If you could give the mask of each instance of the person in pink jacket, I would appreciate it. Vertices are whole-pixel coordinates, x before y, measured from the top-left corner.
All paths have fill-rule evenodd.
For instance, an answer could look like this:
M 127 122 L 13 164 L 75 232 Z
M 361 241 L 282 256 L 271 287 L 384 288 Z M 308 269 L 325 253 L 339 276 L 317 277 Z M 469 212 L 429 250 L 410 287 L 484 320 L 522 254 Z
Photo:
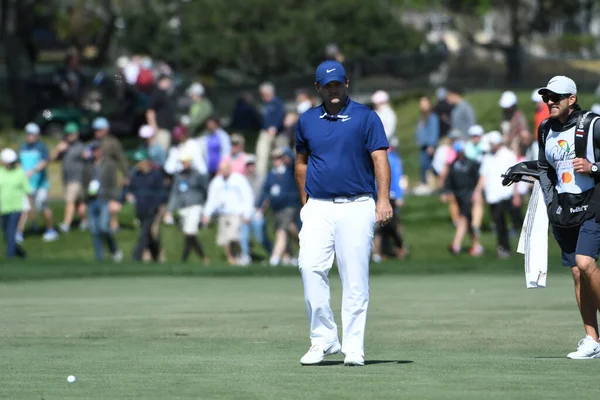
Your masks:
M 236 172 L 246 176 L 246 161 L 247 155 L 244 150 L 245 140 L 243 136 L 237 133 L 231 134 L 231 156 L 226 157 L 226 160 L 230 162 L 232 172 Z

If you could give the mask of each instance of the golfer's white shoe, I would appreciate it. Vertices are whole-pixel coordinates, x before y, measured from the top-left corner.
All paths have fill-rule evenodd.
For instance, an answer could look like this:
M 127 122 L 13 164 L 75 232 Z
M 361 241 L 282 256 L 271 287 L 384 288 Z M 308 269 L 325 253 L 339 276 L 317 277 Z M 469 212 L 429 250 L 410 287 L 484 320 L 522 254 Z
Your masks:
M 567 356 L 570 359 L 587 359 L 600 358 L 600 344 L 591 337 L 587 336 L 579 341 L 577 351 L 569 353 Z
M 347 354 L 344 361 L 344 365 L 347 366 L 364 366 L 365 362 L 364 361 L 364 357 L 358 354 L 352 353 L 348 353 L 350 354 Z
M 320 345 L 316 344 L 311 346 L 306 354 L 302 357 L 300 361 L 302 365 L 313 365 L 318 364 L 322 362 L 326 356 L 339 353 L 341 349 L 340 343 L 336 342 L 328 347 L 324 347 Z

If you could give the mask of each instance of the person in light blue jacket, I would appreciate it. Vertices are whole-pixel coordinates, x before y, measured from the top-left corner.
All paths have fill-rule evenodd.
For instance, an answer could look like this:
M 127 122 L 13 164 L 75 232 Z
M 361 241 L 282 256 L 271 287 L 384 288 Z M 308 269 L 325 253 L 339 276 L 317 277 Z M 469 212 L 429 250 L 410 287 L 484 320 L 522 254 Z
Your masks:
M 390 166 L 391 177 L 390 186 L 390 201 L 394 214 L 392 220 L 387 224 L 376 229 L 373 241 L 372 261 L 379 263 L 382 259 L 382 248 L 385 243 L 391 239 L 395 248 L 394 255 L 399 259 L 405 259 L 407 255 L 406 248 L 398 218 L 399 218 L 400 210 L 404 203 L 404 190 L 402 186 L 403 168 L 402 160 L 397 150 L 398 139 L 395 137 L 390 140 L 390 147 L 388 150 L 388 158 Z
M 416 143 L 419 150 L 420 174 L 421 185 L 427 185 L 427 171 L 433 171 L 432 166 L 433 157 L 439 140 L 440 124 L 439 117 L 433 111 L 431 100 L 424 95 L 420 100 L 420 117 L 416 129 Z

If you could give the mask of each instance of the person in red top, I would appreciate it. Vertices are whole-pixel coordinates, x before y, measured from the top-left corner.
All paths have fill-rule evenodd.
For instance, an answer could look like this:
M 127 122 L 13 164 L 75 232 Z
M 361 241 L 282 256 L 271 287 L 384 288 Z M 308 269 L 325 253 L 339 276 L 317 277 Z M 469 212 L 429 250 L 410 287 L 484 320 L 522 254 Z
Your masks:
M 539 125 L 545 120 L 550 117 L 549 107 L 543 102 L 542 97 L 538 92 L 538 89 L 536 89 L 532 92 L 531 99 L 534 104 L 535 109 L 534 114 L 534 128 L 533 132 L 535 133 L 535 138 L 537 141 L 537 136 Z

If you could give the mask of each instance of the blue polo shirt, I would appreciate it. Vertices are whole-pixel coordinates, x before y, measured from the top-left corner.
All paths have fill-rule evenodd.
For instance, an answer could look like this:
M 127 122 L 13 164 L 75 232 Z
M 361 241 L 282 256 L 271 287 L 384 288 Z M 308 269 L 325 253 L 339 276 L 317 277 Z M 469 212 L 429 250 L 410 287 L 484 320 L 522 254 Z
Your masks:
M 372 151 L 389 148 L 382 122 L 377 114 L 369 108 L 348 98 L 344 108 L 336 115 L 328 115 L 323 106 L 310 109 L 300 116 L 296 130 L 296 149 L 298 153 L 309 153 L 305 189 L 309 197 L 325 199 L 336 197 L 348 197 L 367 193 L 376 195 L 374 168 L 371 156 Z

